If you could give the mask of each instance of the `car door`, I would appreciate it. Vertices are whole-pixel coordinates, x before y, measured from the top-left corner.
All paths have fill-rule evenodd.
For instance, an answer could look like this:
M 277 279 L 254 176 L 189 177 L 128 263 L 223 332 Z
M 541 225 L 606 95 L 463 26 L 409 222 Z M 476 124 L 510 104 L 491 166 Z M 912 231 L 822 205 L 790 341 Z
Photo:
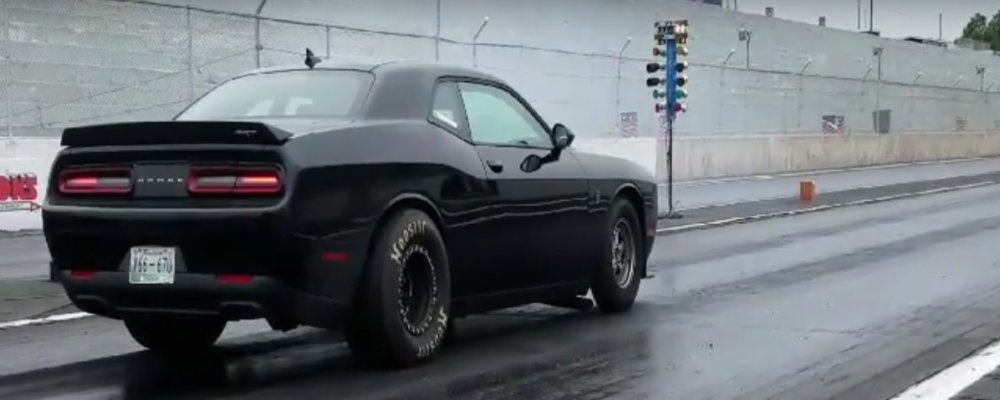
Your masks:
M 484 166 L 472 140 L 457 83 L 450 80 L 441 80 L 436 85 L 428 118 L 430 123 L 467 142 L 469 150 L 481 168 L 481 175 L 471 176 L 467 179 L 448 180 L 442 183 L 439 205 L 447 225 L 446 237 L 452 283 L 452 298 L 465 299 L 494 292 L 514 289 L 516 285 L 504 278 L 505 255 L 502 244 L 508 234 L 502 221 L 495 219 L 493 214 L 500 204 L 500 198 L 495 183 L 489 180 Z
M 472 140 L 487 168 L 487 177 L 495 186 L 498 204 L 490 213 L 498 230 L 495 237 L 496 276 L 509 277 L 509 284 L 517 288 L 534 288 L 565 282 L 581 275 L 575 268 L 585 264 L 576 259 L 582 252 L 566 251 L 563 244 L 586 232 L 580 229 L 588 215 L 589 185 L 583 177 L 582 165 L 570 154 L 566 153 L 537 169 L 527 168 L 525 162 L 530 156 L 545 157 L 552 152 L 554 145 L 549 129 L 525 102 L 510 89 L 493 82 L 462 81 L 459 87 Z

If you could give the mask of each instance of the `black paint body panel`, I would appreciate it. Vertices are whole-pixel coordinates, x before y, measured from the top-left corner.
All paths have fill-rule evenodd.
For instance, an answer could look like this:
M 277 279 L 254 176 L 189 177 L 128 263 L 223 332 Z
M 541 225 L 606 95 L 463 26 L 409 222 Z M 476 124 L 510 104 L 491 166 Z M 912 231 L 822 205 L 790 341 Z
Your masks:
M 187 143 L 165 140 L 169 132 L 192 122 L 150 122 L 160 139 L 147 144 L 136 138 L 94 139 L 96 144 L 85 143 L 86 137 L 99 138 L 100 127 L 80 128 L 71 143 L 79 144 L 62 150 L 54 163 L 43 213 L 44 230 L 57 270 L 92 269 L 116 276 L 124 271 L 129 246 L 147 244 L 173 245 L 181 250 L 188 273 L 200 276 L 197 285 L 157 288 L 160 299 L 173 296 L 218 298 L 207 282 L 216 274 L 251 274 L 268 280 L 254 307 L 265 308 L 259 316 L 294 315 L 293 322 L 327 327 L 332 324 L 321 310 L 298 310 L 296 305 L 331 308 L 329 316 L 352 304 L 378 222 L 398 206 L 425 209 L 439 224 L 449 251 L 455 314 L 460 315 L 585 293 L 607 239 L 607 209 L 617 195 L 634 202 L 642 218 L 647 257 L 655 237 L 657 194 L 655 179 L 639 166 L 625 160 L 564 150 L 556 160 L 528 173 L 518 167 L 528 155 L 546 156 L 549 150 L 513 147 L 476 146 L 426 120 L 434 83 L 441 77 L 467 77 L 502 82 L 494 77 L 461 68 L 408 63 L 371 66 L 376 78 L 358 118 L 345 121 L 260 120 L 264 139 L 232 139 L 192 140 Z M 160 198 L 71 197 L 58 193 L 58 172 L 70 165 L 174 163 L 178 165 L 221 161 L 280 164 L 285 181 L 283 191 L 276 196 L 223 198 L 166 197 Z M 116 291 L 134 290 L 119 278 L 92 284 L 80 280 L 64 283 L 73 301 L 114 303 Z M 308 302 L 274 300 L 289 293 L 312 299 Z M 503 161 L 504 169 L 498 173 L 487 167 L 484 159 Z M 331 252 L 349 254 L 349 259 L 331 262 L 322 256 Z M 239 292 L 239 301 L 253 301 L 253 290 Z M 193 311 L 178 305 L 176 312 Z

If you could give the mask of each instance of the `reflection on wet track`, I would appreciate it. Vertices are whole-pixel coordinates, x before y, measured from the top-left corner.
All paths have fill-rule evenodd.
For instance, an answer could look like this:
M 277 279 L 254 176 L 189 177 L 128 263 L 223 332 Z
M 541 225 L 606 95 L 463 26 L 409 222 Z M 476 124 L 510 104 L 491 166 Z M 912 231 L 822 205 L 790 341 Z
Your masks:
M 85 361 L 0 377 L 0 398 L 48 396 L 48 392 L 55 393 L 66 392 L 68 388 L 84 392 L 105 393 L 132 398 L 143 398 L 201 393 L 205 391 L 223 392 L 227 390 L 250 387 L 279 379 L 284 375 L 325 368 L 329 364 L 345 359 L 346 352 L 337 337 L 324 331 L 293 332 L 287 335 L 259 334 L 244 337 L 236 343 L 225 341 L 213 352 L 189 358 L 163 356 L 144 351 Z

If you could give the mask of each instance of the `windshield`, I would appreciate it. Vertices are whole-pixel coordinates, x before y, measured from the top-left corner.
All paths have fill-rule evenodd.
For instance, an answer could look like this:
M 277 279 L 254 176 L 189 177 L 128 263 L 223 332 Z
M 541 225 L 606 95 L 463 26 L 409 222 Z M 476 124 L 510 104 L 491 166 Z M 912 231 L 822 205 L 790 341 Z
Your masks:
M 278 72 L 247 76 L 229 81 L 208 93 L 179 115 L 176 120 L 203 120 L 290 117 L 342 118 L 354 115 L 363 101 L 373 80 L 372 74 L 358 71 L 335 70 L 315 71 Z

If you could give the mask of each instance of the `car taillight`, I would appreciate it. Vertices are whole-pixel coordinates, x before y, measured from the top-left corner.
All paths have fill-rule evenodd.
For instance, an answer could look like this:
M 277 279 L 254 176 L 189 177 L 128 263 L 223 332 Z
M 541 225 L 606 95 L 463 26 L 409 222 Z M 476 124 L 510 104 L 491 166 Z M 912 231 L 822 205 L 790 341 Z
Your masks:
M 62 171 L 59 177 L 59 192 L 66 194 L 119 194 L 131 192 L 132 187 L 131 172 L 130 168 L 75 168 Z
M 233 193 L 244 194 L 248 193 L 265 194 L 277 193 L 281 191 L 283 185 L 281 173 L 277 168 L 263 167 L 193 167 L 188 181 L 189 192 L 203 194 L 222 194 Z

